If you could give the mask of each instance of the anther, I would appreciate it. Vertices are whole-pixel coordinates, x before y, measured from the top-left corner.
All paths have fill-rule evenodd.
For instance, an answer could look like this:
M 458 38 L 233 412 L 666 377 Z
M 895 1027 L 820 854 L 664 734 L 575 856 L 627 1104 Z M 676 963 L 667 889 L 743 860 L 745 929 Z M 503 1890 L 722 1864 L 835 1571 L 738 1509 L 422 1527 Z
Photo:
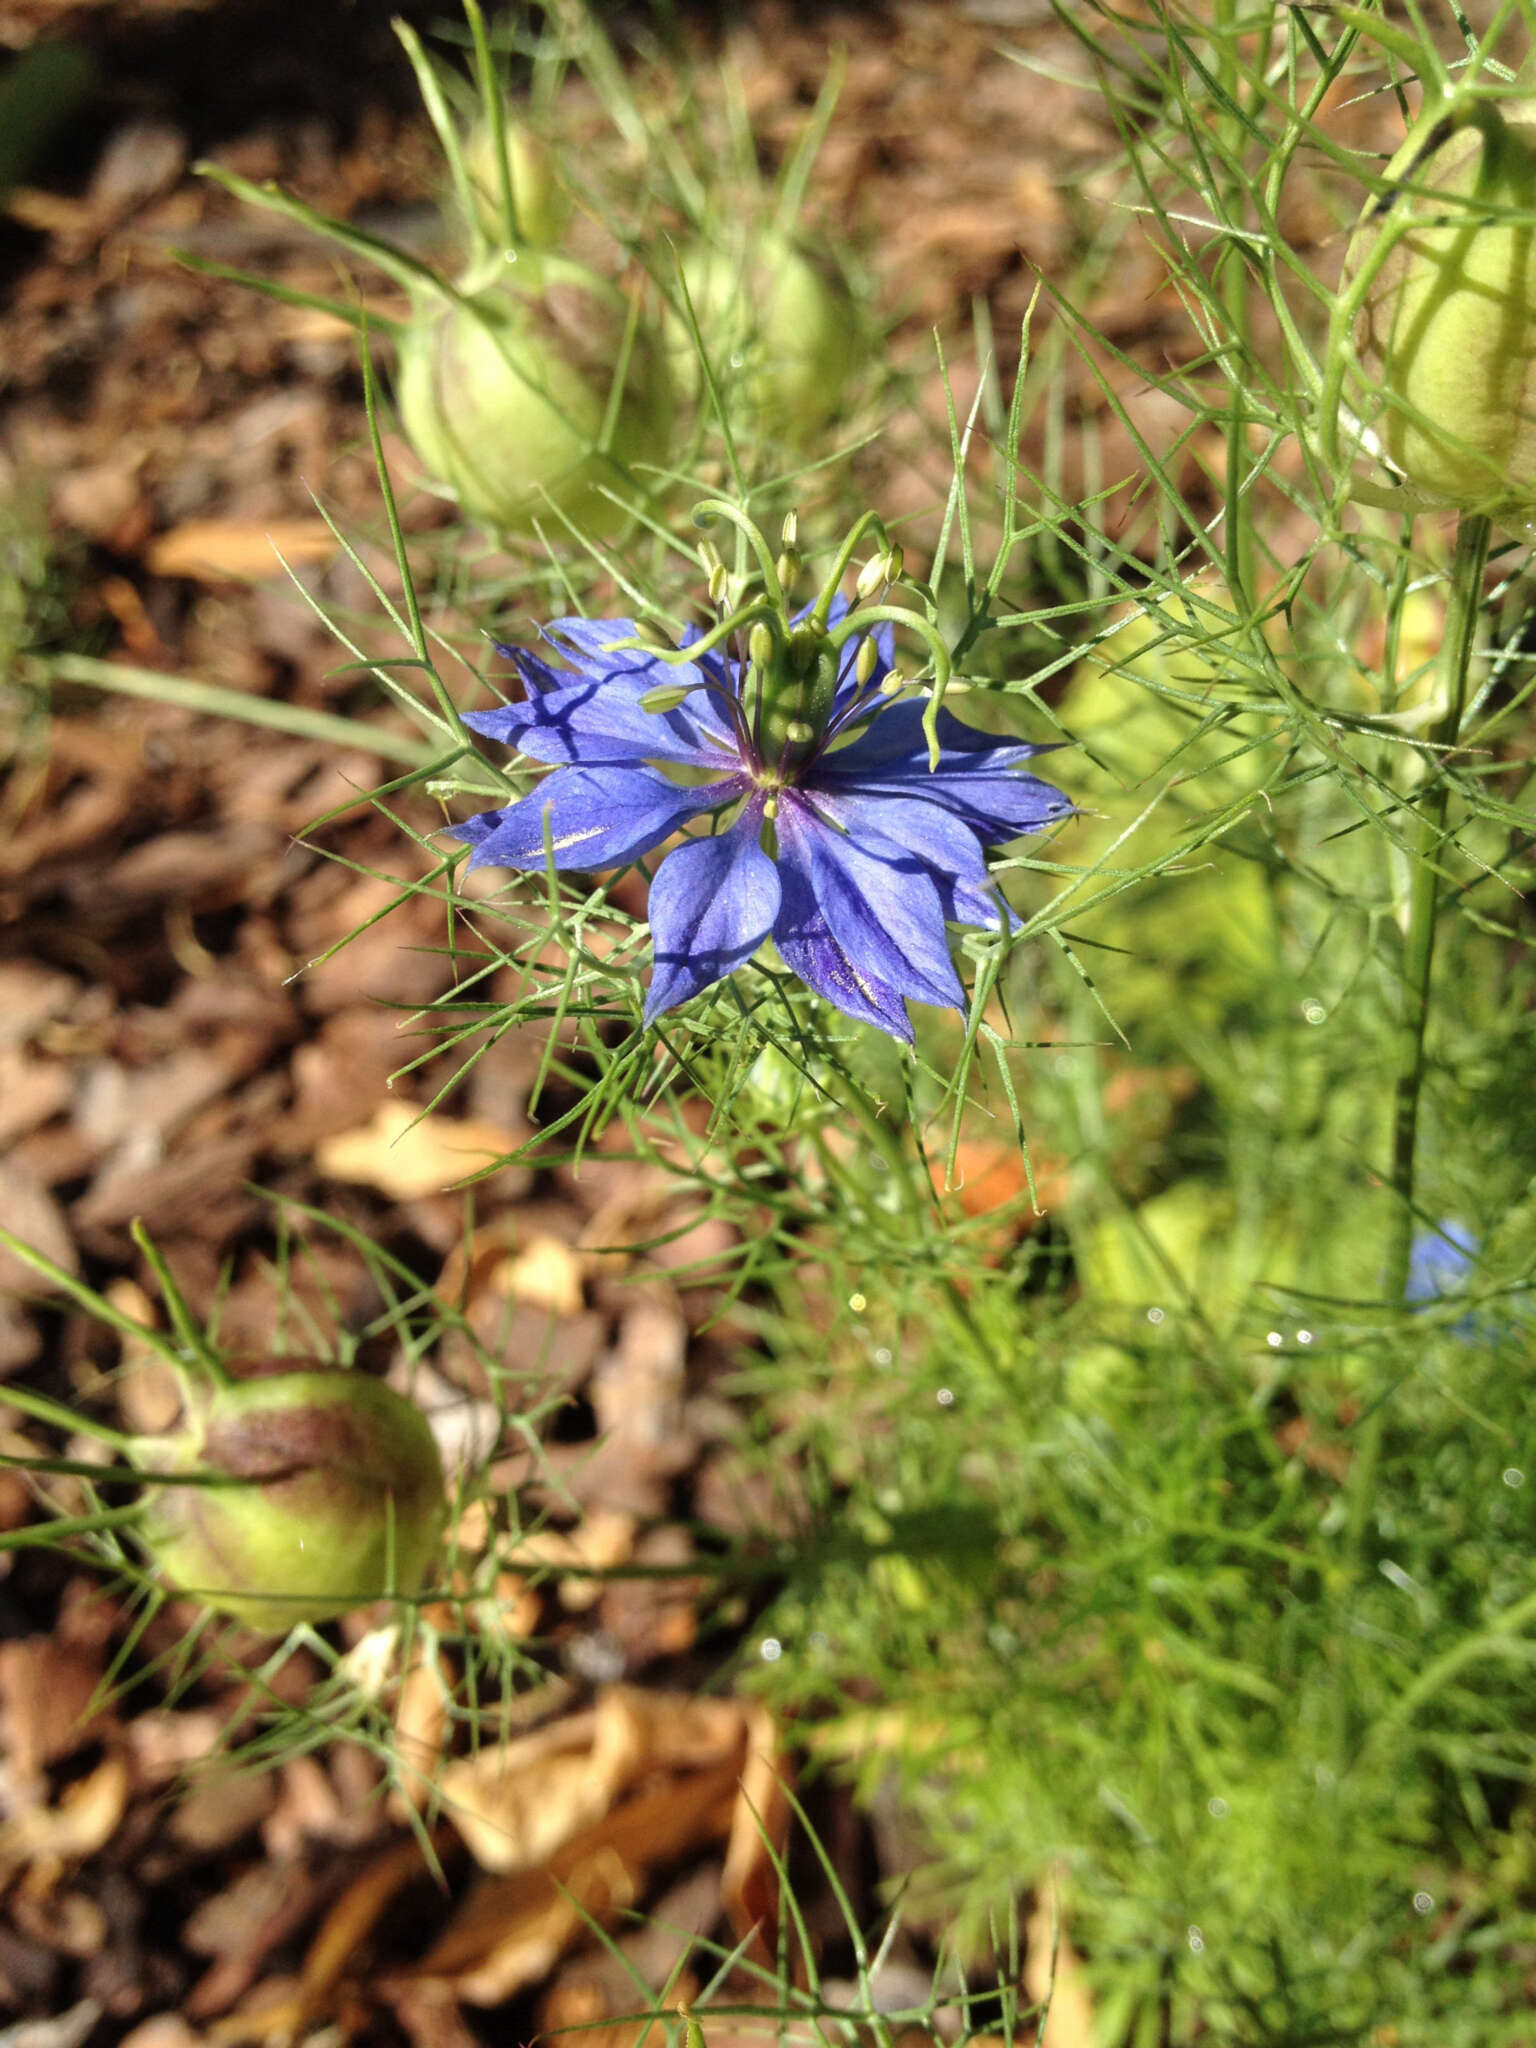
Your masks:
M 665 713 L 677 708 L 684 702 L 690 693 L 690 685 L 662 684 L 644 693 L 639 700 L 640 709 L 649 713 Z

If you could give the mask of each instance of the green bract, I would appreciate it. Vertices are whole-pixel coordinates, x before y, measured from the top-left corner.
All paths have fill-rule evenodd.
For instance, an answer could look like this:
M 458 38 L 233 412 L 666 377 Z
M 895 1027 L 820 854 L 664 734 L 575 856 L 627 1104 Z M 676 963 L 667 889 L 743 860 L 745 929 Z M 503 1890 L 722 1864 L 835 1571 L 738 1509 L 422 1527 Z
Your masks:
M 497 258 L 490 282 L 483 272 L 454 297 L 424 298 L 399 338 L 397 397 L 404 430 L 427 471 L 453 491 L 466 514 L 501 532 L 530 532 L 536 519 L 564 515 L 591 530 L 611 529 L 624 516 L 601 487 L 628 499 L 635 493 L 628 465 L 664 460 L 672 422 L 671 384 L 665 358 L 622 294 L 586 268 L 563 257 L 525 252 Z
M 1385 171 L 1387 191 L 1367 208 L 1346 260 L 1345 304 L 1360 307 L 1355 351 L 1365 382 L 1356 396 L 1358 412 L 1408 486 L 1429 503 L 1522 524 L 1536 515 L 1536 103 L 1475 100 L 1425 113 Z
M 361 1372 L 306 1367 L 215 1386 L 188 1385 L 186 1419 L 174 1436 L 139 1441 L 134 1459 L 157 1475 L 196 1475 L 198 1482 L 155 1486 L 146 1497 L 141 1539 L 168 1580 L 203 1604 L 257 1628 L 276 1631 L 333 1617 L 389 1593 L 413 1593 L 420 1587 L 437 1549 L 448 1510 L 441 1463 L 428 1422 L 411 1402 Z
M 713 246 L 698 246 L 683 257 L 682 272 L 705 352 L 718 381 L 756 416 L 761 430 L 790 441 L 807 439 L 837 414 L 858 355 L 858 318 L 852 299 L 843 284 L 800 246 L 781 234 L 769 233 L 749 254 L 737 255 Z M 679 386 L 697 396 L 702 382 L 696 343 L 681 319 L 669 323 L 669 345 Z

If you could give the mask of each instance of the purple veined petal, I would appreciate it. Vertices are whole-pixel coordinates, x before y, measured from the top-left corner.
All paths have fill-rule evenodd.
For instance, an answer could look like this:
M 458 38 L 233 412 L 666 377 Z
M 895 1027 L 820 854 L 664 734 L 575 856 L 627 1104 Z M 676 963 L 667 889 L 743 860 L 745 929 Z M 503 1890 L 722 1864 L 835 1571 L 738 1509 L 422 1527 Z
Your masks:
M 786 965 L 811 989 L 847 1016 L 873 1025 L 902 1042 L 911 1043 L 914 1036 L 901 993 L 864 967 L 856 968 L 833 935 L 813 891 L 809 875 L 796 864 L 780 861 L 781 902 L 772 937 Z
M 640 639 L 640 632 L 637 622 L 626 618 L 597 620 L 580 617 L 566 617 L 552 621 L 540 629 L 542 637 L 563 654 L 574 648 L 577 663 L 588 672 L 606 677 L 665 665 L 656 663 L 654 654 L 643 647 L 619 647 L 617 643 Z
M 526 702 L 465 716 L 467 726 L 550 765 L 615 765 L 655 760 L 714 770 L 735 768 L 740 749 L 721 711 L 705 689 L 697 688 L 684 704 L 665 712 L 645 711 L 625 683 L 579 678 L 529 697 Z M 699 670 L 688 664 L 671 670 L 670 680 L 682 685 L 704 682 Z M 658 686 L 647 680 L 645 690 Z
M 743 792 L 739 776 L 712 785 L 684 788 L 648 768 L 572 767 L 558 770 L 521 801 L 501 811 L 480 814 L 449 830 L 473 847 L 468 867 L 497 866 L 540 871 L 546 864 L 546 825 L 554 866 L 560 870 L 598 871 L 623 865 L 653 848 L 692 817 L 732 800 Z
M 781 796 L 777 822 L 783 907 L 773 935 L 782 955 L 799 977 L 846 1013 L 867 1018 L 898 1037 L 911 1038 L 901 1005 L 905 996 L 943 1007 L 964 1008 L 964 994 L 947 949 L 943 909 L 936 886 L 920 858 L 904 849 L 865 846 L 818 817 L 799 793 L 786 790 Z
M 862 782 L 857 786 L 870 796 L 921 797 L 947 810 L 966 825 L 983 845 L 996 845 L 1024 835 L 1039 832 L 1075 814 L 1076 807 L 1058 788 L 1030 775 L 1006 772 L 971 774 L 960 772 L 946 777 L 942 766 L 930 777 L 925 764 L 909 778 Z
M 680 684 L 698 685 L 706 681 L 734 692 L 735 676 L 713 651 L 701 664 L 682 664 L 668 660 L 644 646 L 630 647 L 618 643 L 640 638 L 637 623 L 627 619 L 600 621 L 569 618 L 555 621 L 543 630 L 545 636 L 578 670 L 609 687 L 618 684 L 638 697 L 656 688 Z M 714 706 L 709 692 L 699 688 L 689 701 L 691 707 L 711 706 L 714 723 L 723 734 L 729 730 L 723 715 Z M 691 626 L 682 635 L 682 650 L 703 635 Z
M 769 934 L 779 910 L 782 888 L 774 864 L 760 846 L 764 801 L 756 796 L 728 830 L 713 837 L 688 840 L 665 857 L 650 888 L 649 914 L 655 966 L 643 1013 L 646 1024 L 746 964 Z
M 828 758 L 841 770 L 887 774 L 908 762 L 919 763 L 927 773 L 928 745 L 922 722 L 926 706 L 924 698 L 908 698 L 893 702 L 875 716 L 860 736 Z M 1053 751 L 1058 743 L 1036 744 L 1003 739 L 965 724 L 941 707 L 937 724 L 942 772 L 947 761 L 965 771 L 972 765 L 995 769 L 1010 768 L 1044 752 Z
M 607 765 L 651 759 L 716 769 L 734 765 L 739 750 L 725 709 L 706 683 L 706 675 L 696 664 L 665 664 L 646 654 L 604 673 L 555 669 L 524 650 L 515 657 L 527 693 L 524 701 L 465 716 L 468 727 L 551 765 Z M 640 700 L 663 685 L 692 688 L 685 703 L 667 712 L 646 711 Z M 617 639 L 626 621 L 602 623 L 602 631 Z
M 965 726 L 942 711 L 937 725 L 942 749 L 938 768 L 931 771 L 921 723 L 923 704 L 915 699 L 892 706 L 850 745 L 819 758 L 812 776 L 816 787 L 830 794 L 859 793 L 881 798 L 919 797 L 953 812 L 987 845 L 1040 830 L 1072 814 L 1076 808 L 1060 790 L 1034 776 L 1015 772 L 1019 764 L 1048 749 L 1027 743 L 1003 742 Z
M 866 847 L 880 850 L 888 859 L 905 851 L 921 862 L 937 889 L 945 921 L 996 930 L 1004 922 L 1013 930 L 1020 921 L 997 892 L 988 871 L 976 834 L 957 815 L 917 794 L 881 795 L 858 790 L 829 792 L 819 788 L 813 779 L 804 792 L 816 809 Z

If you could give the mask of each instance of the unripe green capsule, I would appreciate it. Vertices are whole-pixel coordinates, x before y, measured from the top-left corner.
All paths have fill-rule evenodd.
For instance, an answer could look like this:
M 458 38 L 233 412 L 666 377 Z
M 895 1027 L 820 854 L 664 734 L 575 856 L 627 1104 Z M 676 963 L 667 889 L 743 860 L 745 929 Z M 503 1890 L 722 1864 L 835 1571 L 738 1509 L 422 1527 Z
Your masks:
M 1348 251 L 1343 289 L 1360 300 L 1355 347 L 1365 387 L 1346 388 L 1355 409 L 1412 491 L 1431 504 L 1522 525 L 1536 517 L 1536 102 L 1471 100 L 1425 113 L 1385 171 L 1389 191 L 1368 208 Z
M 515 219 L 515 240 L 522 247 L 544 250 L 555 248 L 563 238 L 573 212 L 573 203 L 548 144 L 508 112 L 504 121 L 503 140 Z M 480 120 L 465 139 L 464 158 L 479 227 L 495 243 L 505 236 L 503 183 L 495 136 L 489 121 Z
M 741 256 L 719 247 L 697 246 L 683 258 L 683 273 L 692 310 L 713 372 L 735 404 L 744 405 L 758 431 L 793 442 L 806 442 L 839 412 L 862 346 L 858 311 L 840 279 L 790 238 L 769 231 Z M 671 365 L 679 391 L 700 400 L 704 385 L 692 330 L 679 315 L 666 322 Z
M 448 1511 L 442 1469 L 432 1430 L 416 1405 L 365 1373 L 306 1366 L 291 1370 L 279 1368 L 214 1388 L 188 1387 L 186 1420 L 172 1436 L 137 1441 L 134 1462 L 168 1481 L 147 1492 L 141 1538 L 166 1579 L 213 1610 L 273 1633 L 335 1616 L 389 1593 L 412 1594 L 420 1588 L 438 1548 Z M 227 1480 L 229 1484 L 175 1484 L 175 1474 Z
M 452 489 L 466 514 L 499 533 L 531 532 L 536 519 L 554 524 L 560 512 L 597 534 L 611 531 L 624 517 L 600 487 L 633 496 L 628 466 L 664 458 L 674 415 L 666 358 L 620 292 L 585 267 L 560 257 L 524 254 L 465 286 L 461 298 L 427 297 L 399 340 L 397 399 L 405 433 L 428 473 Z M 627 346 L 626 374 L 610 437 L 601 448 L 613 383 Z

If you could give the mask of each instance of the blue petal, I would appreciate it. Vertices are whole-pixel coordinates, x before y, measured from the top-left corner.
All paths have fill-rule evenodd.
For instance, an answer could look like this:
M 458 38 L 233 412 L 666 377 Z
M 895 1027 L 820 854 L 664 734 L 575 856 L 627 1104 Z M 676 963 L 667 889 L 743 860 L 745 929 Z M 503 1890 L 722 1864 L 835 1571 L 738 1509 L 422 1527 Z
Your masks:
M 908 1042 L 912 1035 L 902 1005 L 907 997 L 945 1007 L 963 1008 L 964 996 L 946 946 L 943 909 L 935 884 L 919 858 L 909 852 L 874 843 L 867 849 L 817 816 L 797 792 L 782 793 L 777 821 L 783 901 L 773 936 L 785 961 L 802 980 L 847 1014 L 870 1022 Z
M 546 636 L 555 645 L 557 635 L 570 645 L 561 648 L 574 667 L 559 671 L 525 650 L 514 655 L 527 692 L 526 701 L 466 716 L 470 728 L 550 764 L 608 765 L 654 758 L 716 769 L 735 762 L 738 748 L 727 715 L 704 685 L 706 677 L 697 665 L 666 663 L 644 649 L 618 649 L 612 644 L 636 634 L 634 622 L 566 619 L 551 625 Z M 693 690 L 686 702 L 671 712 L 644 711 L 640 700 L 656 688 L 680 686 Z
M 749 803 L 731 829 L 714 837 L 688 840 L 665 858 L 650 888 L 649 913 L 654 949 L 654 971 L 644 1010 L 646 1024 L 748 962 L 771 930 L 781 902 L 780 881 L 773 863 L 761 849 L 762 799 Z
M 854 742 L 831 757 L 839 767 L 855 764 L 860 772 L 886 773 L 910 760 L 927 766 L 928 748 L 922 721 L 926 705 L 922 697 L 892 701 Z M 944 756 L 961 755 L 978 765 L 990 768 L 1011 767 L 1054 747 L 1007 740 L 967 725 L 941 707 L 936 728 Z
M 523 703 L 465 717 L 470 728 L 550 765 L 609 765 L 658 760 L 718 770 L 735 767 L 740 752 L 722 717 L 701 690 L 678 708 L 663 712 L 646 711 L 620 684 L 582 679 L 531 696 Z M 685 685 L 699 680 L 698 670 L 680 666 L 668 680 Z
M 1417 1233 L 1412 1240 L 1406 1298 L 1415 1303 L 1432 1301 L 1457 1290 L 1471 1276 L 1479 1246 L 1478 1238 L 1462 1224 L 1443 1221 L 1435 1230 Z
M 809 875 L 793 864 L 781 863 L 779 870 L 782 888 L 781 906 L 772 937 L 787 966 L 810 988 L 848 1016 L 870 1024 L 909 1044 L 914 1036 L 900 993 L 866 968 L 856 968 L 833 936 L 813 892 Z
M 502 811 L 480 814 L 449 830 L 474 848 L 468 867 L 495 866 L 538 870 L 546 867 L 546 824 L 554 867 L 589 872 L 622 866 L 657 845 L 691 817 L 725 803 L 741 793 L 740 778 L 687 789 L 644 767 L 571 767 L 548 776 L 529 796 Z
M 1015 772 L 1018 764 L 1047 749 L 1023 743 L 1005 742 L 966 726 L 941 710 L 937 727 L 942 749 L 939 767 L 930 772 L 926 741 L 921 728 L 922 702 L 913 700 L 893 705 L 850 745 L 819 758 L 809 779 L 819 791 L 887 798 L 914 796 L 943 807 L 964 822 L 984 845 L 1040 830 L 1072 814 L 1075 808 L 1064 794 L 1039 778 Z
M 816 809 L 869 848 L 889 859 L 905 852 L 920 861 L 936 887 L 946 921 L 997 929 L 1004 919 L 1014 929 L 1019 920 L 997 894 L 974 831 L 952 812 L 917 795 L 882 796 L 858 790 L 830 792 L 817 787 L 810 790 Z

